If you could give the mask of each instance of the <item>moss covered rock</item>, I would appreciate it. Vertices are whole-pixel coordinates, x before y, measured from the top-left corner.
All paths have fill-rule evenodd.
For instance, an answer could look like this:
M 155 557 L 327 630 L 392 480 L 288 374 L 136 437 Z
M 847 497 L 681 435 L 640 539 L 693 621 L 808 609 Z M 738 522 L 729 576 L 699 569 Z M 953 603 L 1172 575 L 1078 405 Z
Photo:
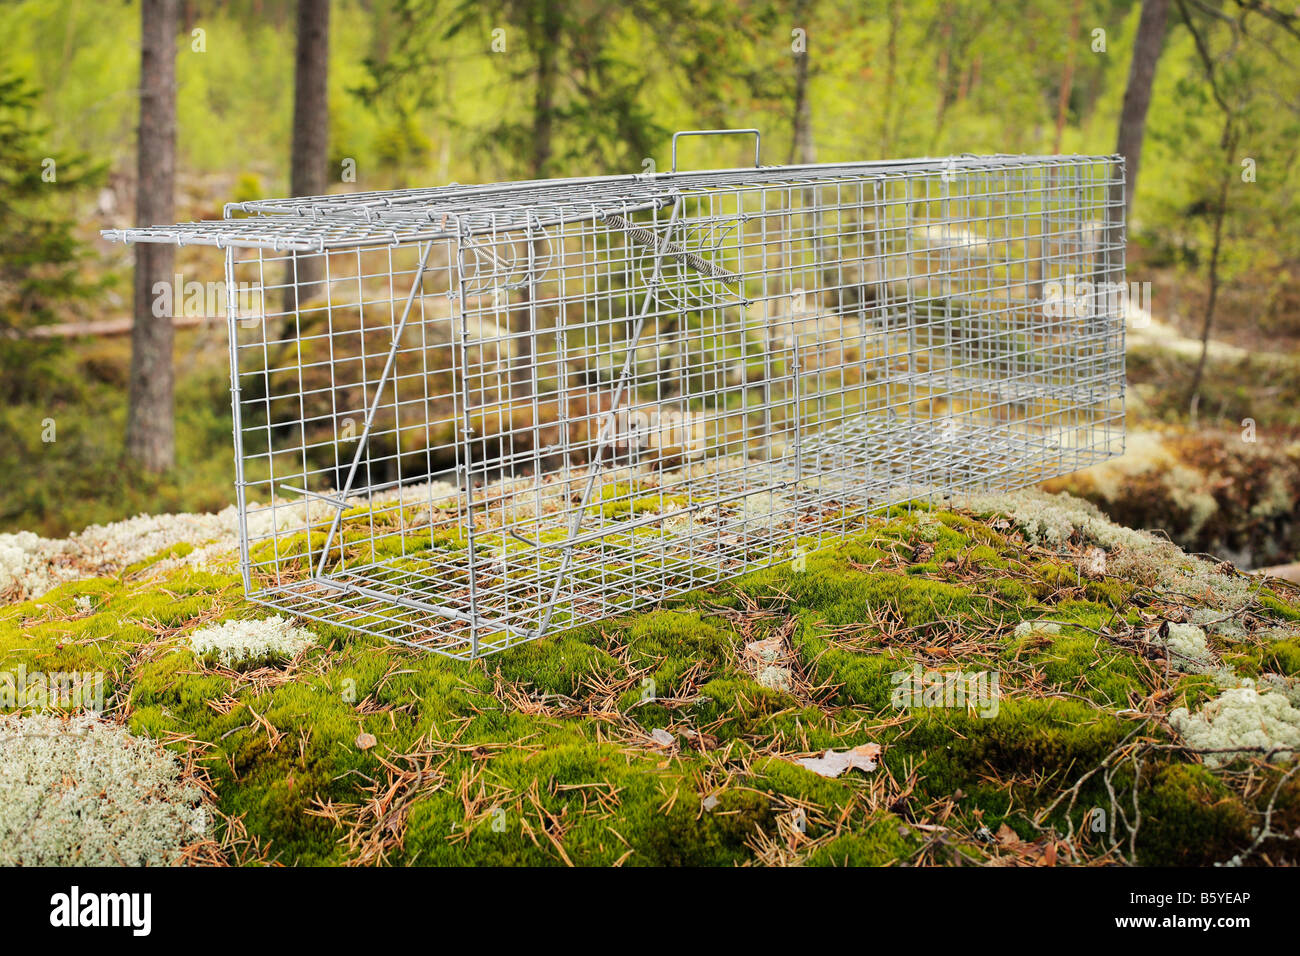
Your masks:
M 460 663 L 310 622 L 273 653 L 224 657 L 191 637 L 264 616 L 245 603 L 222 542 L 165 540 L 157 554 L 54 576 L 64 582 L 40 595 L 11 592 L 0 610 L 0 672 L 11 675 L 79 671 L 105 674 L 105 723 L 166 746 L 188 770 L 213 820 L 205 859 L 296 864 L 853 865 L 976 863 L 1183 863 L 1294 861 L 1294 844 L 1271 837 L 1300 803 L 1285 774 L 1295 756 L 1261 746 L 1217 755 L 1181 730 L 1213 718 L 1215 702 L 1250 678 L 1280 697 L 1295 693 L 1300 595 L 1281 582 L 1250 580 L 1111 522 L 1083 501 L 1039 495 L 890 510 L 835 547 L 667 602 L 648 612 L 586 625 L 481 661 Z M 799 760 L 870 743 L 882 748 L 877 768 L 822 777 Z M 1169 634 L 1203 638 L 1205 667 L 1181 669 Z M 28 686 L 0 689 L 0 711 L 16 716 L 39 706 Z M 1257 839 L 1275 789 L 1272 829 Z

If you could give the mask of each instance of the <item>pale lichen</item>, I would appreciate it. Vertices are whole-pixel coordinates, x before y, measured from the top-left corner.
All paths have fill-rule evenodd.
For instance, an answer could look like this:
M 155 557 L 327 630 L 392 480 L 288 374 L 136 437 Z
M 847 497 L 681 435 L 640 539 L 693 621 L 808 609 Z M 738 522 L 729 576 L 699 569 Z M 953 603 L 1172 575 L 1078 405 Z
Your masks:
M 1177 670 L 1189 673 L 1213 673 L 1217 668 L 1216 658 L 1209 648 L 1205 631 L 1195 624 L 1183 623 L 1169 623 L 1149 636 L 1148 641 L 1164 648 L 1171 664 Z
M 1175 544 L 1150 532 L 1131 529 L 1112 522 L 1093 504 L 1065 493 L 1050 494 L 1032 489 L 1009 493 L 973 495 L 953 502 L 981 514 L 1006 514 L 1030 543 L 1059 550 L 1072 541 L 1090 542 L 1108 551 L 1107 571 L 1112 576 L 1137 581 L 1168 592 L 1204 601 L 1215 607 L 1240 609 L 1253 600 L 1256 585 L 1244 577 L 1224 572 L 1215 564 L 1184 552 Z
M 185 779 L 178 757 L 153 741 L 133 735 L 122 726 L 84 715 L 66 719 L 45 713 L 28 716 L 0 715 L 0 866 L 52 866 L 173 865 L 181 861 L 185 846 L 204 839 L 208 816 L 199 787 Z
M 1274 690 L 1259 693 L 1253 681 L 1244 678 L 1239 686 L 1228 689 L 1204 705 L 1198 713 L 1192 714 L 1185 708 L 1175 709 L 1170 716 L 1170 724 L 1192 748 L 1203 751 L 1206 765 L 1220 767 L 1243 755 L 1270 756 L 1275 759 L 1288 759 L 1300 745 L 1300 712 L 1284 693 Z
M 316 642 L 311 632 L 295 626 L 279 615 L 257 620 L 228 620 L 219 624 L 198 629 L 189 635 L 190 645 L 198 656 L 215 655 L 223 665 L 232 666 L 245 662 L 292 658 Z
M 93 525 L 64 539 L 47 539 L 26 531 L 0 535 L 0 594 L 22 599 L 36 597 L 65 582 L 112 574 L 183 544 L 194 548 L 187 555 L 161 560 L 155 568 L 161 573 L 178 567 L 233 570 L 238 557 L 239 512 L 234 505 L 214 513 L 141 515 L 104 525 Z M 326 501 L 278 502 L 274 508 L 250 504 L 245 521 L 251 540 L 265 539 L 274 531 L 298 532 L 331 518 L 335 507 Z M 439 481 L 394 489 L 368 498 L 349 498 L 354 505 L 421 502 L 445 503 L 456 491 L 455 487 Z

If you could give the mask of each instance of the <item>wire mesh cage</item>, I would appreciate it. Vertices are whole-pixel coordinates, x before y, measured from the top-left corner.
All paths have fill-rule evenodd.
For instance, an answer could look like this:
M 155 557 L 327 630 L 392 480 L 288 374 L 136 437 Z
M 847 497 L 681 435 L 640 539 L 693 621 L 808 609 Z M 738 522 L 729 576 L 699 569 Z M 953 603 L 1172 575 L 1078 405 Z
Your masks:
M 242 572 L 247 597 L 285 611 L 456 657 L 476 657 L 811 551 L 863 529 L 869 512 L 913 499 L 1020 487 L 1121 454 L 1124 429 L 1123 260 L 1122 158 L 999 156 L 764 168 L 738 169 L 678 173 L 668 173 L 405 190 L 229 204 L 224 220 L 104 232 L 109 239 L 213 245 L 224 250 Z

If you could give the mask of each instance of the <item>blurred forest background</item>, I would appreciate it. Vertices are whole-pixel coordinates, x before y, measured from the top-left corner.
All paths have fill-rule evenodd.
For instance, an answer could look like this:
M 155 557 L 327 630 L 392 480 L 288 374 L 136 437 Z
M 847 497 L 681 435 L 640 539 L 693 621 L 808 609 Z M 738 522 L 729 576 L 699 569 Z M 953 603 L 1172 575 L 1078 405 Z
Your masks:
M 173 349 L 175 442 L 152 461 L 127 453 L 133 404 L 172 406 L 171 396 L 137 394 L 132 384 L 134 250 L 99 241 L 98 229 L 134 225 L 141 209 L 173 209 L 161 220 L 220 218 L 223 202 L 289 194 L 644 171 L 647 159 L 666 169 L 673 129 L 756 126 L 764 131 L 765 162 L 826 162 L 961 153 L 1115 153 L 1130 77 L 1152 77 L 1129 229 L 1129 281 L 1150 284 L 1151 295 L 1130 309 L 1130 452 L 1122 461 L 1050 483 L 1093 499 L 1121 523 L 1166 530 L 1179 544 L 1256 568 L 1300 561 L 1300 196 L 1300 5 L 1262 0 L 739 0 L 481 0 L 142 0 L 20 0 L 0 5 L 0 369 L 0 530 L 58 535 L 141 512 L 215 510 L 232 501 L 229 378 L 222 309 L 189 309 L 167 330 L 136 328 L 136 356 Z M 175 171 L 136 164 L 139 137 L 168 135 L 165 125 L 141 129 L 142 21 L 163 9 L 147 58 L 175 38 Z M 690 145 L 692 166 L 745 166 L 748 143 L 717 138 Z M 201 281 L 221 280 L 221 257 L 185 248 L 157 267 Z M 300 14 L 319 34 L 300 45 Z

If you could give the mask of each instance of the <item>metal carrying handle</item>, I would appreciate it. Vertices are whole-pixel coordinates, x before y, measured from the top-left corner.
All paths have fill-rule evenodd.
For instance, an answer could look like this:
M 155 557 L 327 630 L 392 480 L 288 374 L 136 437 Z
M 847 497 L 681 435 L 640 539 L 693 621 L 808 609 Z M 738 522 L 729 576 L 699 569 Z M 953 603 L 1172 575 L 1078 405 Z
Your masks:
M 748 128 L 744 129 L 723 129 L 678 131 L 673 134 L 672 141 L 672 172 L 677 172 L 677 145 L 679 137 L 690 136 L 745 135 L 754 135 L 755 141 L 754 167 L 759 169 L 760 163 L 761 133 L 757 128 Z

